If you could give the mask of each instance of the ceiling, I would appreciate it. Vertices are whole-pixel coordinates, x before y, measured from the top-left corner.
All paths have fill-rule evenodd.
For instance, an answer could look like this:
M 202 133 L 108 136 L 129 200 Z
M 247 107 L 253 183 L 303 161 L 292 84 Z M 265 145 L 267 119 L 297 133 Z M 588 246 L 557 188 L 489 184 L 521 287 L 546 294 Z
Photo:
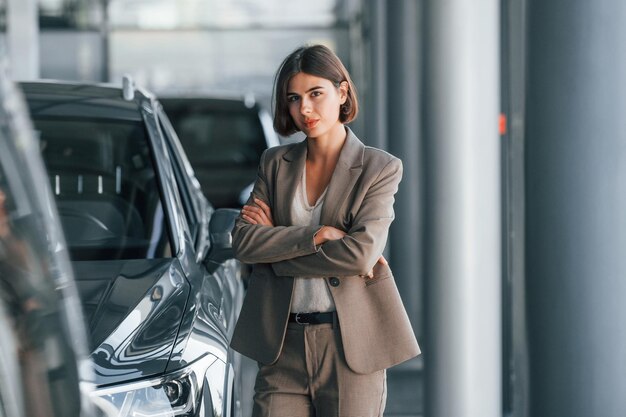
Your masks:
M 212 28 L 221 29 L 272 28 L 333 27 L 349 20 L 360 11 L 361 0 L 180 0 L 38 0 L 40 14 L 50 21 L 58 20 L 79 27 L 101 25 L 103 20 L 103 9 L 107 7 L 110 28 L 126 28 L 155 30 Z

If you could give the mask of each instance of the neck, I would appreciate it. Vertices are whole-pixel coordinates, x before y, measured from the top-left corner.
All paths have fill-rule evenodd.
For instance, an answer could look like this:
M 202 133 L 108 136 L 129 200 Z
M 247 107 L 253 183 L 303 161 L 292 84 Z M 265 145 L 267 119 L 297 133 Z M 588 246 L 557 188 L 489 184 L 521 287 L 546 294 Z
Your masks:
M 307 143 L 307 149 L 308 153 L 307 158 L 310 161 L 314 161 L 318 159 L 326 159 L 336 157 L 339 155 L 347 137 L 347 131 L 343 124 L 337 122 L 337 125 L 324 135 L 314 138 L 308 138 Z

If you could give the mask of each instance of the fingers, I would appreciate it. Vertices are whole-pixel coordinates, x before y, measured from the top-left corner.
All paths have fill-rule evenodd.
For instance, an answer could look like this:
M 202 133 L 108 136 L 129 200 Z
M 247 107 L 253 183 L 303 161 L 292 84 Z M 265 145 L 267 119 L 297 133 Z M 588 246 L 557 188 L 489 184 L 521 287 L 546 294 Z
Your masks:
M 243 219 L 248 223 L 253 224 L 257 224 L 258 222 L 253 218 L 245 214 L 244 213 L 242 209 L 242 219 Z
M 254 198 L 255 203 L 261 208 L 269 224 L 273 226 L 273 216 L 272 216 L 270 207 L 263 201 L 257 198 Z
M 372 268 L 368 273 L 363 275 L 358 275 L 362 278 L 370 279 L 374 278 L 374 269 Z M 377 262 L 379 264 L 384 265 L 388 265 L 388 262 L 385 257 L 381 255 L 378 259 Z
M 331 226 L 326 226 L 327 230 L 327 234 L 328 240 L 338 240 L 343 238 L 346 234 L 346 232 Z
M 247 222 L 251 224 L 256 224 L 260 225 L 273 226 L 273 220 L 271 214 L 271 210 L 268 205 L 260 200 L 255 198 L 254 201 L 258 203 L 259 207 L 252 205 L 244 205 L 241 211 L 243 219 Z
M 358 275 L 362 278 L 367 279 L 371 279 L 375 276 L 374 275 L 373 269 L 368 272 L 369 273 L 362 275 Z
M 257 207 L 245 205 L 241 210 L 243 219 L 252 224 L 264 224 L 266 221 L 266 217 L 262 210 Z
M 264 211 L 268 218 L 271 218 L 271 210 L 269 206 L 263 201 L 255 197 L 254 200 L 257 205 Z

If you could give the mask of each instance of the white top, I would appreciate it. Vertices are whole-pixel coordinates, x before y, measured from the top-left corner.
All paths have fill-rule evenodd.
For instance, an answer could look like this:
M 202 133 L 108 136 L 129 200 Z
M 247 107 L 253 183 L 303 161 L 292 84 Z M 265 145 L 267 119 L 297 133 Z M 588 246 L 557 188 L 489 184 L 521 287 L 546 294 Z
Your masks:
M 325 312 L 335 311 L 335 304 L 329 289 L 323 277 L 295 277 L 294 289 L 291 306 L 291 312 L 296 313 Z M 306 193 L 306 164 L 300 182 L 298 185 L 291 208 L 291 214 L 293 225 L 299 226 L 316 225 L 320 225 L 320 220 L 321 212 L 327 189 L 326 188 L 313 207 L 309 205 Z

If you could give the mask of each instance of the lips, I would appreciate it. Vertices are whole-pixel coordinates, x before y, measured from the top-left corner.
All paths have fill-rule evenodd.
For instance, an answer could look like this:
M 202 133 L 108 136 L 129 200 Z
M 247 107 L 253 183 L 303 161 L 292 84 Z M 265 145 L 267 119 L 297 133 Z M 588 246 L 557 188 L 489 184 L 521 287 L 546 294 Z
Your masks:
M 309 120 L 305 120 L 304 123 L 307 129 L 311 130 L 312 129 L 318 124 L 319 120 L 320 119 L 311 119 Z

